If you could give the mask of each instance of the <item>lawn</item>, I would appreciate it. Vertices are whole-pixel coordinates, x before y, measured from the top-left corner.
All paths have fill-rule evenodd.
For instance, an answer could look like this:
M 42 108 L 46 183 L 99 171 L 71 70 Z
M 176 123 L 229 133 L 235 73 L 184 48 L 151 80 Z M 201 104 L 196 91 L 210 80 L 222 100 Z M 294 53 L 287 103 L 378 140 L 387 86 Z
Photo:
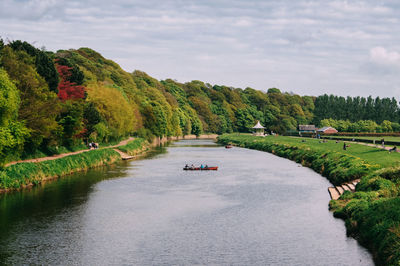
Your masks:
M 400 137 L 390 136 L 369 137 L 367 136 L 336 136 L 322 135 L 322 137 L 326 137 L 328 138 L 330 137 L 335 138 L 350 139 L 350 140 L 354 138 L 355 139 L 362 139 L 371 140 L 375 140 L 377 144 L 380 143 L 382 138 L 387 142 L 387 141 L 398 142 L 400 143 Z
M 335 152 L 339 152 L 358 157 L 372 164 L 378 164 L 383 167 L 395 166 L 400 165 L 400 153 L 394 152 L 390 153 L 386 150 L 381 149 L 360 144 L 348 143 L 351 146 L 344 150 L 343 149 L 343 142 L 336 143 L 336 140 L 329 140 L 325 143 L 321 143 L 320 144 L 321 140 L 308 138 L 290 137 L 282 136 L 268 136 L 264 138 L 275 143 L 286 144 L 290 144 L 298 146 L 311 146 L 314 148 L 320 149 L 325 151 L 328 150 Z M 303 139 L 306 142 L 302 142 Z

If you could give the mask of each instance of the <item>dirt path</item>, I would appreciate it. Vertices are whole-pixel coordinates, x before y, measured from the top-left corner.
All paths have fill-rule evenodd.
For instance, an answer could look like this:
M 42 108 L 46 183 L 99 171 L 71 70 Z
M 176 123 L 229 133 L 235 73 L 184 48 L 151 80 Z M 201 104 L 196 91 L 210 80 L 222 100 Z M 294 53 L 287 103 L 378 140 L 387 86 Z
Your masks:
M 87 150 L 82 150 L 74 152 L 66 153 L 61 154 L 52 156 L 38 158 L 32 159 L 22 160 L 11 162 L 5 165 L 5 166 L 9 166 L 15 164 L 25 162 L 38 162 L 50 160 L 54 160 L 60 158 L 62 158 L 68 156 L 90 151 L 90 149 L 85 149 Z M 129 142 L 135 139 L 132 137 L 131 137 L 127 139 L 122 141 L 118 144 L 117 145 L 109 146 L 101 148 L 100 149 L 114 148 L 125 145 Z

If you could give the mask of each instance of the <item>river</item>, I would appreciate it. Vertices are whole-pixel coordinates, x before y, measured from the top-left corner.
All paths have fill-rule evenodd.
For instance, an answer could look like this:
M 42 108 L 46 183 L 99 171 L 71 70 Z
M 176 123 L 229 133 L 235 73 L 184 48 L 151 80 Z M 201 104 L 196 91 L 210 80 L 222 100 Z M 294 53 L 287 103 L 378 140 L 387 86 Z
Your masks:
M 226 149 L 208 140 L 186 140 L 173 143 L 152 153 L 146 158 L 79 173 L 27 190 L 0 196 L 0 264 L 83 265 L 188 265 L 196 264 L 231 265 L 373 265 L 371 255 L 352 238 L 346 236 L 344 221 L 334 218 L 328 209 L 329 196 L 327 190 L 330 185 L 326 179 L 313 171 L 291 161 L 263 152 L 239 148 Z M 182 171 L 185 163 L 219 165 L 218 171 Z

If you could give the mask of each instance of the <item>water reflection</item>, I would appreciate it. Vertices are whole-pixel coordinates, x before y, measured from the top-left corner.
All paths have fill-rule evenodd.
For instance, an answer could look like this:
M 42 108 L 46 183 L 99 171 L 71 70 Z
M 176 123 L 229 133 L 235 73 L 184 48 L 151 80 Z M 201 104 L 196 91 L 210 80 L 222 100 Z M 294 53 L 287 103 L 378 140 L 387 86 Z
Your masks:
M 238 148 L 226 149 L 206 140 L 187 140 L 177 142 L 167 148 L 161 147 L 146 159 L 124 163 L 73 175 L 31 190 L 0 196 L 0 264 L 133 264 L 138 265 L 161 264 L 298 265 L 372 265 L 371 256 L 351 238 L 346 237 L 343 221 L 333 218 L 327 207 L 329 197 L 326 190 L 329 184 L 325 179 L 308 169 L 289 161 L 266 153 Z M 218 171 L 182 171 L 183 165 L 188 162 L 213 164 L 220 167 Z

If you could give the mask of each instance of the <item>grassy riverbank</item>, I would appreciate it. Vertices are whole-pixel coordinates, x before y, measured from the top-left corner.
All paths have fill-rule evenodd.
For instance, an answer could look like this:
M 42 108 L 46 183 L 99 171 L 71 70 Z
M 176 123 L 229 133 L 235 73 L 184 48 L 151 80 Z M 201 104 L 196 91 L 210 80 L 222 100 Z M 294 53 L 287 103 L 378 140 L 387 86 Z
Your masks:
M 121 160 L 120 154 L 111 148 L 104 148 L 85 152 L 56 159 L 39 162 L 25 162 L 12 165 L 6 167 L 0 171 L 0 192 L 18 189 L 23 187 L 40 184 L 42 182 L 46 180 L 62 176 L 76 172 L 103 165 L 108 165 Z M 137 154 L 146 150 L 149 146 L 148 142 L 140 138 L 138 138 L 124 145 L 117 148 L 129 154 Z
M 148 143 L 145 139 L 139 138 L 138 138 L 134 140 L 125 145 L 121 146 L 118 147 L 119 150 L 133 156 L 137 155 L 145 151 L 150 147 Z
M 391 265 L 400 265 L 400 164 L 400 154 L 362 145 L 352 144 L 347 150 L 343 150 L 343 144 L 332 141 L 321 143 L 317 140 L 307 139 L 305 143 L 299 138 L 269 136 L 265 137 L 255 137 L 248 135 L 229 134 L 218 137 L 219 142 L 224 144 L 231 143 L 238 146 L 269 152 L 293 160 L 318 172 L 325 176 L 335 185 L 361 177 L 361 182 L 357 185 L 355 193 L 346 192 L 339 200 L 330 202 L 330 206 L 334 212 L 335 216 L 345 219 L 348 233 L 354 236 L 372 251 L 378 264 Z

